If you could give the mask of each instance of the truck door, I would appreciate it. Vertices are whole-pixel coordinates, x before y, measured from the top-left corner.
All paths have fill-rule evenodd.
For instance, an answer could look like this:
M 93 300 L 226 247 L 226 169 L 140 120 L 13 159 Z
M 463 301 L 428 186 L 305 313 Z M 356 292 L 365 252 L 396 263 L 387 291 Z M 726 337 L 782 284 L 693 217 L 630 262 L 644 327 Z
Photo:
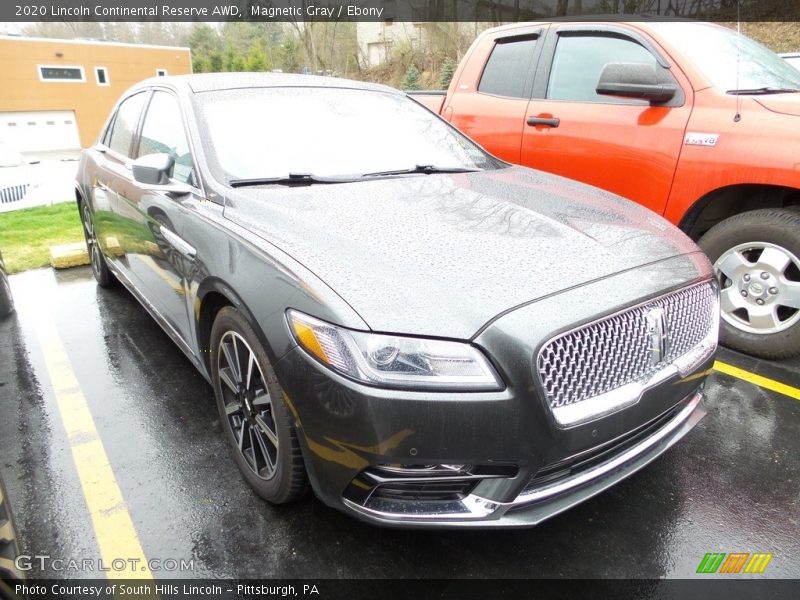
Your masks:
M 458 85 L 443 112 L 443 116 L 492 154 L 508 162 L 519 163 L 524 121 L 530 97 L 541 28 L 520 33 L 487 39 L 481 48 L 476 49 L 475 55 L 489 56 L 486 61 L 479 60 L 471 61 L 471 70 L 462 74 Z
M 520 160 L 522 164 L 588 183 L 634 200 L 661 214 L 665 210 L 691 110 L 691 89 L 682 74 L 664 58 L 648 38 L 627 27 L 610 24 L 606 25 L 567 25 L 551 29 L 544 44 L 525 121 Z M 602 71 L 607 63 L 633 63 L 651 65 L 673 79 L 679 92 L 668 102 L 655 105 L 645 100 L 596 94 L 596 88 Z

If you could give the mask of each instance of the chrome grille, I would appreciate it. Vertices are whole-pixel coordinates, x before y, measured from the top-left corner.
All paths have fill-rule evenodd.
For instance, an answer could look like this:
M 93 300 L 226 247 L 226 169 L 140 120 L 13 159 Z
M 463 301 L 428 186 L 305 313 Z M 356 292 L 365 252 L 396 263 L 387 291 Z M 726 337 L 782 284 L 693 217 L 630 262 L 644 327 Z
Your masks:
M 5 204 L 20 201 L 25 197 L 29 186 L 28 184 L 21 184 L 0 189 L 0 203 Z
M 645 383 L 664 367 L 700 344 L 715 324 L 716 292 L 711 282 L 704 282 L 661 297 L 563 334 L 550 341 L 540 350 L 537 360 L 537 368 L 541 383 L 551 408 L 557 408 L 586 400 L 614 390 L 630 383 Z M 657 364 L 652 364 L 646 314 L 653 308 L 662 308 L 665 315 L 669 342 L 665 354 Z

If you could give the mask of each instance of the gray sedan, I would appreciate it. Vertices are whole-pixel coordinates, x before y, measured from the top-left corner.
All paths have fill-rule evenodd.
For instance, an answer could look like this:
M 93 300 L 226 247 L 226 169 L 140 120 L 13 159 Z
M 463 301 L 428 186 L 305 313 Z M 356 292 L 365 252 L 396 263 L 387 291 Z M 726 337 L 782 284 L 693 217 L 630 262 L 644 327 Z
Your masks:
M 686 434 L 703 417 L 703 382 L 718 344 L 718 293 L 707 259 L 689 239 L 662 218 L 623 199 L 579 183 L 499 161 L 404 94 L 382 86 L 311 76 L 223 74 L 151 79 L 136 85 L 120 99 L 95 146 L 83 152 L 76 189 L 94 274 L 103 287 L 119 281 L 132 292 L 213 386 L 223 430 L 238 468 L 257 494 L 273 503 L 285 503 L 300 497 L 309 485 L 322 502 L 375 524 L 414 526 L 531 526 L 597 493 L 641 468 Z

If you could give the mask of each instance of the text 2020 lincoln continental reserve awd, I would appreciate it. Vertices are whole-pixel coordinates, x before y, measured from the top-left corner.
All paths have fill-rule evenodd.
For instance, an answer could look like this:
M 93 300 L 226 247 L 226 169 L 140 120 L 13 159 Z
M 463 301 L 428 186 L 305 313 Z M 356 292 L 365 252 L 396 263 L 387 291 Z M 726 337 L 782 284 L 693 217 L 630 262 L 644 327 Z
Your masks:
M 263 74 L 222 74 L 157 78 L 137 84 L 120 99 L 95 146 L 83 152 L 76 188 L 94 273 L 101 286 L 122 281 L 213 385 L 224 433 L 243 476 L 259 495 L 276 504 L 297 499 L 309 484 L 323 502 L 370 522 L 413 527 L 530 526 L 594 495 L 649 463 L 687 433 L 704 416 L 703 383 L 718 344 L 718 292 L 707 258 L 678 229 L 644 208 L 589 186 L 497 160 L 406 95 L 386 87 L 323 77 Z

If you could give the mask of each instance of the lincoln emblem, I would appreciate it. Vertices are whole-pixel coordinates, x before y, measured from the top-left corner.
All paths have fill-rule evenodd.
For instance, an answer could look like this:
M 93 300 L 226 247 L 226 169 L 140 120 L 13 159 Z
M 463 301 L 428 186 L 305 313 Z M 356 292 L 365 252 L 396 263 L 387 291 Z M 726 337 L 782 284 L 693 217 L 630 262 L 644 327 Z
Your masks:
M 656 365 L 664 359 L 668 351 L 668 331 L 666 321 L 665 313 L 663 308 L 654 308 L 647 311 L 646 318 L 647 332 L 649 341 L 650 359 L 651 365 Z

